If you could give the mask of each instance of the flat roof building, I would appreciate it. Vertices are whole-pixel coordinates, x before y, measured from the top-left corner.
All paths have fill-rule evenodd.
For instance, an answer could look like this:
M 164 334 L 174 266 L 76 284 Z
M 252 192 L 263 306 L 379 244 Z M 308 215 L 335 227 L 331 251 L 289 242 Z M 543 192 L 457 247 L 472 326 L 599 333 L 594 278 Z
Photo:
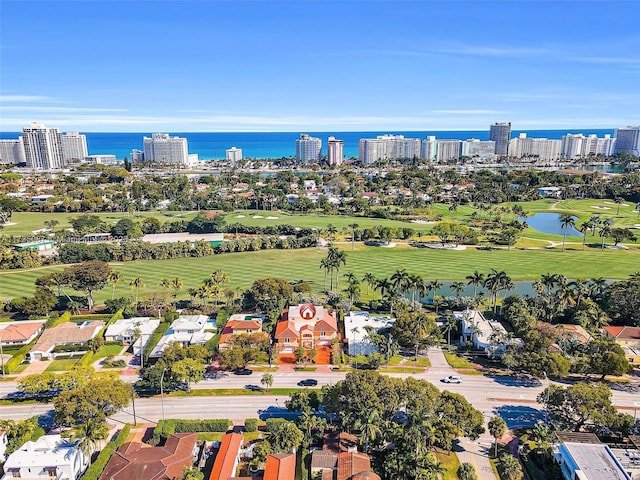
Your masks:
M 187 139 L 176 136 L 172 138 L 169 134 L 163 133 L 153 133 L 151 138 L 147 137 L 143 137 L 144 153 L 144 157 L 145 161 L 153 161 L 160 164 L 166 164 L 180 166 L 185 166 L 189 164 L 189 159 Z
M 0 164 L 13 164 L 15 165 L 26 162 L 26 160 L 22 136 L 17 139 L 4 139 L 0 140 Z
M 555 455 L 555 459 L 561 468 L 563 476 L 566 480 L 632 480 L 631 476 L 629 476 L 608 446 L 603 444 L 588 444 L 584 443 L 562 442 L 557 448 Z
M 234 146 L 231 148 L 226 150 L 226 160 L 230 162 L 234 166 L 243 158 L 243 154 L 242 149 L 237 148 Z
M 334 165 L 338 166 L 342 164 L 344 160 L 344 141 L 335 138 L 334 136 L 329 136 L 327 144 L 327 161 L 329 165 Z
M 495 142 L 495 154 L 499 156 L 506 156 L 508 152 L 511 130 L 511 122 L 504 122 L 502 123 L 495 123 L 490 126 L 489 139 Z
M 28 168 L 47 170 L 52 170 L 61 169 L 65 164 L 62 146 L 62 136 L 58 128 L 48 128 L 43 123 L 33 122 L 31 126 L 23 128 L 22 135 L 25 154 L 25 160 Z
M 322 142 L 320 138 L 312 137 L 307 134 L 301 134 L 299 139 L 296 139 L 296 161 L 299 163 L 319 163 L 322 159 Z
M 83 161 L 88 154 L 86 135 L 75 132 L 67 132 L 61 135 L 63 155 L 65 164 L 68 164 L 73 161 Z

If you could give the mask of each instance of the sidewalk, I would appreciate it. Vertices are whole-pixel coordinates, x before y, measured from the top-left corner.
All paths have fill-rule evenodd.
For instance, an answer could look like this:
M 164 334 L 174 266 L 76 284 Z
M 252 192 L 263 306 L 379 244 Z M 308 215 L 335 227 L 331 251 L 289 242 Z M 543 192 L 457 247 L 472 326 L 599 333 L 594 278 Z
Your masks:
M 484 436 L 473 442 L 467 438 L 460 439 L 459 445 L 460 451 L 455 451 L 461 463 L 469 463 L 473 465 L 476 471 L 479 480 L 498 480 L 491 466 L 488 456 L 492 446 L 492 440 Z
M 40 360 L 38 361 L 34 361 L 28 364 L 24 371 L 16 375 L 16 381 L 27 376 L 35 374 L 40 374 L 44 372 L 49 366 L 54 361 L 50 360 Z

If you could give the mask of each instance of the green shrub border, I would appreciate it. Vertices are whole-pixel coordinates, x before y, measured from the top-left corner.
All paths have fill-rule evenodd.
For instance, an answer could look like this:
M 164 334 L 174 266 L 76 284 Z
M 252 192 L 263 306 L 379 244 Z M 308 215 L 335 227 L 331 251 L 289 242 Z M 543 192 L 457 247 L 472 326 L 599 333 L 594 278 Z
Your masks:
M 171 419 L 167 420 L 160 420 L 154 430 L 152 440 L 149 442 L 153 445 L 158 445 L 170 435 L 174 433 L 191 433 L 214 432 L 227 432 L 232 423 L 229 419 L 188 420 L 182 419 Z
M 125 442 L 129 434 L 131 428 L 129 424 L 125 424 L 114 440 L 110 441 L 102 450 L 99 454 L 94 463 L 92 463 L 82 476 L 82 480 L 98 480 L 103 471 L 114 452 Z
M 156 346 L 162 337 L 166 332 L 169 328 L 171 324 L 170 322 L 161 322 L 157 329 L 153 333 L 148 340 L 143 350 L 144 364 L 147 365 L 148 359 L 150 354 Z
M 246 433 L 247 432 L 256 432 L 258 429 L 258 419 L 256 418 L 246 418 L 245 421 L 244 425 Z

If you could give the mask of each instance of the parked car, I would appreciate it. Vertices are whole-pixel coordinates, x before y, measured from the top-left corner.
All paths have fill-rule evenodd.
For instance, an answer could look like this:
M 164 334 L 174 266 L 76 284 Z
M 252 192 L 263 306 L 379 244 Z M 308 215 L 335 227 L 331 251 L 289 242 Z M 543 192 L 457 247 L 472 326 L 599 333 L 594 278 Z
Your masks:
M 441 380 L 445 383 L 458 383 L 458 384 L 462 382 L 462 378 L 460 376 L 456 375 L 452 375 L 448 376 Z
M 317 386 L 318 382 L 316 379 L 304 379 L 306 380 L 302 380 L 297 383 L 298 386 Z
M 240 368 L 242 369 L 238 369 L 233 372 L 236 375 L 250 375 L 254 372 L 250 369 L 246 368 Z
M 245 389 L 253 391 L 262 391 L 264 390 L 262 386 L 250 384 L 249 385 L 245 385 Z

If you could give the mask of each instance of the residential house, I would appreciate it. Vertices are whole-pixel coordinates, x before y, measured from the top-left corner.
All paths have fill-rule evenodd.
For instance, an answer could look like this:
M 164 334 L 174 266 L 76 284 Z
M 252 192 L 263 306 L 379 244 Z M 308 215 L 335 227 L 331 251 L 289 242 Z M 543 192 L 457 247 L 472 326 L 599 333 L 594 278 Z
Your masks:
M 342 432 L 330 434 L 325 436 L 323 448 L 312 452 L 311 467 L 310 465 L 312 478 L 320 478 L 323 480 L 353 480 L 374 479 L 379 480 L 380 477 L 371 471 L 371 465 L 369 455 L 357 451 L 357 439 L 353 435 Z
M 472 344 L 475 349 L 484 350 L 490 355 L 502 355 L 508 344 L 519 342 L 519 339 L 507 339 L 507 333 L 503 326 L 497 321 L 486 320 L 482 313 L 477 310 L 468 310 L 460 312 L 453 312 L 453 317 L 461 323 L 461 332 L 460 343 L 463 345 Z
M 14 478 L 19 478 L 28 480 L 47 479 L 62 479 L 75 480 L 79 478 L 86 469 L 90 461 L 79 446 L 79 441 L 72 442 L 57 435 L 45 435 L 34 441 L 28 441 L 8 457 L 3 467 L 5 473 L 1 480 L 6 480 Z
M 21 322 L 0 323 L 0 343 L 3 347 L 17 345 L 25 345 L 34 340 L 43 329 L 45 322 L 43 321 L 19 321 Z
M 105 333 L 105 341 L 116 341 L 125 344 L 133 344 L 133 351 L 135 355 L 140 355 L 153 332 L 157 329 L 160 324 L 160 319 L 153 319 L 149 317 L 133 317 L 131 318 L 118 320 L 109 326 Z
M 236 433 L 227 433 L 222 439 L 214 463 L 209 480 L 228 480 L 234 477 L 240 458 L 240 451 L 243 444 L 243 435 Z
M 163 446 L 151 447 L 146 444 L 138 442 L 129 442 L 122 445 L 113 455 L 98 480 L 171 480 L 177 478 L 182 478 L 183 469 L 190 467 L 194 464 L 198 454 L 197 434 L 193 433 L 189 434 L 170 434 Z
M 280 353 L 293 353 L 299 344 L 306 349 L 310 349 L 320 346 L 330 346 L 333 339 L 338 337 L 337 319 L 324 307 L 311 304 L 299 304 L 286 308 L 276 326 L 275 338 Z
M 295 480 L 296 459 L 296 455 L 291 453 L 280 453 L 278 454 L 269 454 L 267 457 L 263 480 Z
M 209 330 L 215 330 L 215 324 L 210 323 L 209 317 L 205 315 L 182 315 L 175 320 L 150 354 L 151 358 L 159 358 L 162 354 L 165 348 L 170 344 L 176 342 L 184 346 L 189 345 L 203 345 L 214 336 L 214 332 Z
M 588 343 L 593 339 L 591 335 L 581 325 L 571 324 L 557 324 L 555 327 L 557 328 L 558 332 L 562 337 L 569 338 L 573 338 L 577 340 L 584 345 Z
M 614 340 L 622 347 L 629 362 L 631 364 L 635 367 L 640 366 L 640 327 L 618 326 L 608 326 L 603 328 L 608 337 Z
M 562 442 L 556 449 L 554 455 L 556 462 L 560 465 L 563 477 L 567 480 L 632 480 L 632 478 L 626 471 L 609 446 L 602 444 L 593 444 L 573 442 Z
M 369 327 L 375 331 L 382 329 L 390 328 L 395 323 L 395 318 L 384 316 L 371 316 L 367 311 L 351 311 L 344 319 L 345 331 L 345 335 L 348 341 L 349 351 L 349 355 L 367 355 L 379 351 L 378 347 L 370 342 L 367 331 Z
M 88 321 L 77 324 L 72 322 L 65 322 L 53 328 L 45 330 L 40 337 L 29 353 L 29 359 L 32 361 L 36 360 L 51 359 L 55 357 L 53 353 L 54 347 L 64 345 L 80 345 L 85 343 L 97 336 L 106 323 L 100 321 Z
M 264 335 L 267 340 L 269 338 L 267 333 L 263 332 L 262 328 L 262 324 L 266 316 L 262 314 L 234 314 L 229 317 L 220 336 L 218 347 L 221 351 L 232 346 L 232 338 L 235 336 L 244 334 L 249 335 L 258 333 Z
M 0 429 L 0 462 L 4 462 L 6 458 L 5 455 L 8 444 L 8 439 L 6 431 Z

